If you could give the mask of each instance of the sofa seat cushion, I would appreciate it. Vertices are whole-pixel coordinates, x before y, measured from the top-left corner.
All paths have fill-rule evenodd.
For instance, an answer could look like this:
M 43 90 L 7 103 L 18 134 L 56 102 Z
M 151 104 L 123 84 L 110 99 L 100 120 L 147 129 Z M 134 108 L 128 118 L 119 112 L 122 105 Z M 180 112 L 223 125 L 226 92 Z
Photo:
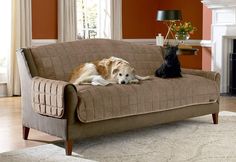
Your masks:
M 111 85 L 104 87 L 100 86 L 82 85 L 77 85 L 78 94 L 80 102 L 79 106 L 78 104 L 77 114 L 80 121 L 86 123 L 98 121 L 124 117 L 134 115 L 144 114 L 149 113 L 169 110 L 183 107 L 193 105 L 203 104 L 216 102 L 218 98 L 219 90 L 217 83 L 214 81 L 200 76 L 184 74 L 182 78 L 166 79 L 158 78 L 153 76 L 152 80 L 144 81 L 139 84 L 121 85 L 117 84 Z

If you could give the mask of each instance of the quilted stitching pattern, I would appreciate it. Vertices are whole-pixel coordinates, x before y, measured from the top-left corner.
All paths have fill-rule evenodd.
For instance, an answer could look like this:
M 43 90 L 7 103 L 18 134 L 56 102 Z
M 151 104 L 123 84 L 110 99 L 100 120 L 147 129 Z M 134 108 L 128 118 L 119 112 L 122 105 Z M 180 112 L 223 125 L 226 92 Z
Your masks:
M 31 50 L 33 57 L 35 63 L 40 77 L 42 77 L 50 79 L 68 81 L 71 71 L 77 66 L 83 63 L 88 62 L 94 61 L 113 56 L 119 57 L 124 59 L 130 62 L 134 67 L 139 75 L 150 75 L 154 74 L 155 70 L 163 63 L 162 48 L 154 46 L 138 45 L 126 42 L 119 41 L 98 39 L 99 40 L 86 40 L 70 42 L 56 44 L 39 47 L 32 48 Z
M 81 121 L 86 123 L 91 122 L 110 119 L 115 118 L 148 113 L 162 111 L 176 108 L 191 105 L 201 104 L 213 102 L 217 101 L 219 93 L 218 84 L 213 80 L 207 79 L 203 77 L 194 75 L 190 75 L 184 74 L 182 78 L 170 79 L 164 79 L 153 77 L 153 80 L 144 81 L 140 84 L 124 85 L 120 85 L 116 84 L 105 87 L 82 85 L 77 86 L 78 94 L 81 99 L 81 103 L 77 111 L 78 116 Z
M 33 78 L 32 91 L 32 104 L 34 111 L 40 114 L 54 117 L 59 118 L 61 118 L 63 116 L 64 112 L 64 90 L 65 88 L 69 83 L 63 81 L 59 81 L 41 78 L 42 77 L 35 77 Z
M 77 110 L 78 118 L 83 122 L 91 122 L 127 116 L 162 111 L 190 105 L 203 104 L 217 101 L 219 97 L 219 74 L 210 72 L 183 70 L 184 77 L 176 79 L 167 79 L 153 78 L 153 80 L 145 81 L 140 84 L 124 85 L 111 85 L 106 87 L 92 86 L 87 85 L 77 86 L 78 94 L 81 102 Z M 163 55 L 162 48 L 154 46 L 138 45 L 125 42 L 109 40 L 85 40 L 81 41 L 69 42 L 32 48 L 30 50 L 40 77 L 34 78 L 32 90 L 34 94 L 32 100 L 34 110 L 41 114 L 61 118 L 64 113 L 64 88 L 68 83 L 63 81 L 68 81 L 71 71 L 80 64 L 105 58 L 112 56 L 120 57 L 128 61 L 136 70 L 138 75 L 152 75 L 155 71 L 163 62 Z M 64 80 L 62 81 L 55 81 L 57 80 Z
M 209 79 L 213 80 L 217 82 L 219 86 L 217 87 L 220 87 L 220 74 L 216 72 L 208 71 L 197 70 L 189 69 L 182 69 L 182 73 L 188 74 L 201 76 L 206 78 Z

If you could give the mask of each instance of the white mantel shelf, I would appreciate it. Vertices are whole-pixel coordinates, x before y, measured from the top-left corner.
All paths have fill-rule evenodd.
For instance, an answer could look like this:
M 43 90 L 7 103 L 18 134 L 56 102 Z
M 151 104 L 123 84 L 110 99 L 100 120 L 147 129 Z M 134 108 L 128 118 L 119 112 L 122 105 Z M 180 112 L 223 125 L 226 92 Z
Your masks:
M 236 0 L 202 0 L 201 2 L 206 6 L 209 8 L 213 9 L 222 8 L 231 8 L 236 7 Z

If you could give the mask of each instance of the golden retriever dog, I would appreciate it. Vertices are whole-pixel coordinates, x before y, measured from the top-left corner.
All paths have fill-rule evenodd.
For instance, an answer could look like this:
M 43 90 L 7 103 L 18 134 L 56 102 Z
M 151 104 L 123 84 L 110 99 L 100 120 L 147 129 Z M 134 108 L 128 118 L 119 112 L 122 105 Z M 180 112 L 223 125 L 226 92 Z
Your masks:
M 120 58 L 114 57 L 110 57 L 110 58 L 97 61 L 83 64 L 75 68 L 72 72 L 69 82 L 73 84 L 85 84 L 100 85 L 105 86 L 109 84 L 113 84 L 117 83 L 120 84 L 139 83 L 140 80 L 146 80 L 151 78 L 149 76 L 143 77 L 139 76 L 135 74 L 135 69 L 132 67 L 130 65 L 126 60 Z

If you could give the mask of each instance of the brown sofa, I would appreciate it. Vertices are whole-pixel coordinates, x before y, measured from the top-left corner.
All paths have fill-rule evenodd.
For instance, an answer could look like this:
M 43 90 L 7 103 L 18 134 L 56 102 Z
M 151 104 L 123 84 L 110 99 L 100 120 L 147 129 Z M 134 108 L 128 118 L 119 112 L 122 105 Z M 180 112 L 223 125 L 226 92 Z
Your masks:
M 140 45 L 119 41 L 98 39 L 96 40 L 86 40 L 62 43 L 30 48 L 20 49 L 17 54 L 20 72 L 22 95 L 22 104 L 23 138 L 27 140 L 30 127 L 31 128 L 62 138 L 65 142 L 66 155 L 71 155 L 73 140 L 112 133 L 149 126 L 161 123 L 165 123 L 208 114 L 212 114 L 214 123 L 218 123 L 219 101 L 219 85 L 220 77 L 218 73 L 183 69 L 183 78 L 163 79 L 154 77 L 150 80 L 141 82 L 140 84 L 124 85 L 110 85 L 105 87 L 85 85 L 73 85 L 68 82 L 69 75 L 73 68 L 82 63 L 96 60 L 113 56 L 124 58 L 134 66 L 138 75 L 153 75 L 155 71 L 163 62 L 163 50 L 161 47 L 145 45 Z

